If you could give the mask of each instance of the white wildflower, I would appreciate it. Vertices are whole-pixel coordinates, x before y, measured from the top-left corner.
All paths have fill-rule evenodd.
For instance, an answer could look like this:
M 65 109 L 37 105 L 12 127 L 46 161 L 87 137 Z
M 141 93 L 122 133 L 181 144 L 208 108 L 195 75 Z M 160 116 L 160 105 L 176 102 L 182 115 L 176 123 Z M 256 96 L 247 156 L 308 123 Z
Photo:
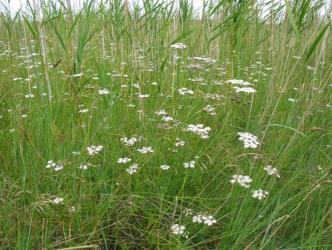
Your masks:
M 85 113 L 89 112 L 89 109 L 81 109 L 77 112 L 81 113 Z
M 212 226 L 213 224 L 217 223 L 216 219 L 211 215 L 199 214 L 193 216 L 192 221 L 195 223 L 204 224 L 208 226 Z
M 98 94 L 101 95 L 107 95 L 111 92 L 107 89 L 100 89 L 99 91 L 98 89 Z
M 183 167 L 186 168 L 195 168 L 195 162 L 193 159 L 192 161 L 183 163 Z
M 198 135 L 203 139 L 205 139 L 209 138 L 209 133 L 211 130 L 211 128 L 209 127 L 204 127 L 204 125 L 202 124 L 192 125 L 194 124 L 189 124 L 186 129 L 186 131 L 188 131 L 194 133 Z
M 127 172 L 132 175 L 133 174 L 137 172 L 139 167 L 139 165 L 137 164 L 133 164 L 128 168 L 126 170 Z
M 239 136 L 239 140 L 243 142 L 244 144 L 244 148 L 257 148 L 260 144 L 256 136 L 253 135 L 247 132 L 241 132 L 237 133 Z
M 261 200 L 267 197 L 268 196 L 268 192 L 261 189 L 257 189 L 259 190 L 253 190 L 253 192 L 252 197 L 257 199 L 260 200 Z
M 173 49 L 180 49 L 181 50 L 186 49 L 187 46 L 185 44 L 181 43 L 174 43 L 176 44 L 172 44 L 170 47 Z
M 232 79 L 225 81 L 234 85 L 247 86 L 251 86 L 252 84 L 243 80 L 237 79 Z
M 51 160 L 50 159 L 47 163 L 46 168 L 51 169 L 53 169 L 55 171 L 59 171 L 63 169 L 64 168 L 62 164 L 57 163 Z
M 101 150 L 102 152 L 103 146 L 101 145 L 97 145 L 99 146 L 90 145 L 92 146 L 88 146 L 87 149 L 89 155 L 92 156 L 98 154 Z
M 137 94 L 138 98 L 143 99 L 147 98 L 151 95 L 147 94 Z
M 279 176 L 278 171 L 277 169 L 272 167 L 271 165 L 268 165 L 264 167 L 264 169 L 267 173 L 269 175 L 274 175 L 278 177 L 279 178 L 280 178 L 280 174 Z
M 26 99 L 30 98 L 34 98 L 34 94 L 30 93 L 29 93 L 25 95 L 25 98 L 28 98 Z
M 179 89 L 178 90 L 179 94 L 184 96 L 187 95 L 192 95 L 195 93 L 193 91 L 187 88 L 181 88 Z
M 170 116 L 163 116 L 162 119 L 163 121 L 168 122 L 175 120 Z
M 209 114 L 213 116 L 214 116 L 218 113 L 215 112 L 215 108 L 210 105 L 208 105 L 202 109 L 205 111 Z
M 119 140 L 127 146 L 133 146 L 137 141 L 138 143 L 139 139 L 135 137 L 132 137 L 128 139 L 127 137 L 124 137 Z
M 161 165 L 160 168 L 163 170 L 167 170 L 171 167 L 169 165 L 163 164 L 165 165 Z
M 79 169 L 82 170 L 86 170 L 92 165 L 88 163 L 82 163 L 81 165 L 80 163 Z
M 245 175 L 233 175 L 231 180 L 230 181 L 232 184 L 237 183 L 241 186 L 247 188 L 251 187 L 250 186 L 250 182 L 251 184 L 252 180 L 249 176 Z
M 54 205 L 62 204 L 64 200 L 63 198 L 59 197 L 55 197 L 55 198 L 51 200 L 51 203 L 56 204 Z
M 143 154 L 152 153 L 155 151 L 151 148 L 153 147 L 143 147 L 139 149 L 136 150 L 139 152 Z
M 119 158 L 117 161 L 117 163 L 121 164 L 125 164 L 131 161 L 131 159 L 129 158 L 125 157 L 123 158 Z
M 184 235 L 185 233 L 185 231 L 186 227 L 182 225 L 177 224 L 173 224 L 170 229 L 171 229 L 172 234 L 177 235 Z
M 185 145 L 185 141 L 181 140 L 178 138 L 176 138 L 175 148 L 176 147 L 181 147 Z
M 160 110 L 156 112 L 154 113 L 159 116 L 163 116 L 167 115 L 167 112 L 163 109 Z
M 249 93 L 253 93 L 257 92 L 254 88 L 248 87 L 243 87 L 243 88 L 235 86 L 236 87 L 232 87 L 236 90 L 237 93 L 242 92 Z

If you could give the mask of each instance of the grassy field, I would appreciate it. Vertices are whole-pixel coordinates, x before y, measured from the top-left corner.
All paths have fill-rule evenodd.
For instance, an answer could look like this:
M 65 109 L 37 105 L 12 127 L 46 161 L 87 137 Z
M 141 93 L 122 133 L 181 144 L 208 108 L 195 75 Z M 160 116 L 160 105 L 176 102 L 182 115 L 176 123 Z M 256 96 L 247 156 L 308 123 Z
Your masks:
M 196 16 L 190 0 L 180 0 L 176 6 L 173 2 L 145 0 L 142 5 L 129 6 L 125 1 L 85 1 L 79 10 L 70 5 L 70 1 L 32 1 L 17 13 L 9 10 L 7 1 L 2 1 L 0 38 L 0 249 L 275 249 L 332 249 L 332 56 L 331 9 L 323 11 L 324 1 L 299 0 L 260 4 L 253 0 L 237 0 L 205 1 L 203 12 Z

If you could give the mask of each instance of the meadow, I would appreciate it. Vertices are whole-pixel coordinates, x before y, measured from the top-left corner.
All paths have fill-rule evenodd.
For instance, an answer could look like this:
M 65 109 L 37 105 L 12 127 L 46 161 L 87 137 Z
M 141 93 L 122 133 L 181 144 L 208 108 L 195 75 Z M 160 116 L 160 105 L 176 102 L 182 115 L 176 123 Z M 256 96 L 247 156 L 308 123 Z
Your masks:
M 1 1 L 0 32 L 0 249 L 277 249 L 332 249 L 332 64 L 331 8 L 320 0 L 296 0 L 274 1 L 236 0 L 204 1 L 202 13 L 196 14 L 190 0 L 168 1 L 144 0 L 142 4 L 131 5 L 122 0 L 84 1 L 77 9 L 71 1 L 50 0 L 46 1 L 30 1 L 18 12 L 11 11 L 7 1 Z

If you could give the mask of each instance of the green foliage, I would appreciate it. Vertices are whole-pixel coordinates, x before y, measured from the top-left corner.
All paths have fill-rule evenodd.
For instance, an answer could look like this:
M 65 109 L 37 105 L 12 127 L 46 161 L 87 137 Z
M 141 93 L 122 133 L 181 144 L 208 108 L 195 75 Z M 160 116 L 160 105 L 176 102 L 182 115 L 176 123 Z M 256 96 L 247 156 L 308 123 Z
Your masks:
M 170 1 L 144 0 L 141 5 L 119 0 L 83 1 L 80 10 L 70 5 L 71 1 L 40 1 L 39 10 L 29 0 L 25 9 L 11 14 L 7 1 L 2 1 L 3 10 L 0 14 L 0 179 L 0 249 L 328 249 L 332 247 L 331 169 L 332 131 L 332 82 L 330 17 L 322 15 L 323 1 L 296 0 L 283 2 L 280 6 L 274 1 L 240 0 L 205 0 L 202 13 L 198 15 L 189 0 Z M 246 131 L 257 136 L 258 148 L 244 148 L 237 134 Z M 250 83 L 255 93 L 238 93 L 229 79 L 240 79 Z M 203 124 L 211 128 L 206 139 L 187 130 L 189 124 Z M 217 221 L 211 226 L 193 222 L 193 216 L 200 213 L 212 215 Z M 253 179 L 249 189 L 230 182 L 234 175 L 248 175 Z M 173 234 L 171 228 L 173 224 L 185 225 L 188 237 Z M 267 198 L 260 200 L 254 199 L 252 191 L 259 189 L 268 191 Z M 92 156 L 87 150 L 90 145 L 103 145 L 102 151 Z M 133 146 L 126 146 L 123 137 L 135 137 L 138 141 Z M 280 179 L 276 174 L 268 175 L 264 168 L 268 165 L 277 168 Z M 132 163 L 140 164 L 136 173 L 130 175 L 127 170 Z M 46 78 L 52 85 L 52 98 L 48 102 Z M 150 145 L 154 152 L 143 154 L 137 150 Z M 195 160 L 195 168 L 185 168 L 184 164 Z M 118 159 L 129 157 L 132 162 L 120 164 Z M 167 170 L 160 169 L 165 164 L 171 167 Z M 170 46 L 185 46 L 181 50 Z M 43 53 L 41 40 L 47 51 Z

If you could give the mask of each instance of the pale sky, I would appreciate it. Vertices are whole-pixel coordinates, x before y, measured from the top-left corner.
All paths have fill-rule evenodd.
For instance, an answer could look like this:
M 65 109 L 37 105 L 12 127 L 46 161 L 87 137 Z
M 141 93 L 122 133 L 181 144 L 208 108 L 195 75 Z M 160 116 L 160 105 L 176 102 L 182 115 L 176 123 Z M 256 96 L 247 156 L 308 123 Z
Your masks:
M 10 8 L 12 12 L 17 12 L 21 7 L 25 8 L 27 1 L 25 0 L 4 0 L 0 0 L 1 3 L 5 3 L 7 6 L 7 2 L 9 1 L 10 3 Z M 199 13 L 202 7 L 203 3 L 204 0 L 192 0 L 192 2 L 194 6 L 194 10 Z M 82 2 L 87 1 L 85 0 L 70 0 L 73 4 L 73 6 L 80 6 Z M 130 2 L 135 2 L 142 3 L 142 0 L 130 0 Z M 327 0 L 326 2 L 326 6 L 329 6 L 327 5 L 332 4 L 332 2 L 331 0 Z M 279 2 L 283 4 L 284 0 L 275 0 L 275 2 Z M 272 0 L 259 0 L 262 2 L 269 2 Z M 34 0 L 37 2 L 43 0 Z M 3 6 L 0 6 L 0 11 L 2 7 Z M 164 0 L 167 1 L 171 1 L 169 0 Z M 325 12 L 324 10 L 323 13 Z

